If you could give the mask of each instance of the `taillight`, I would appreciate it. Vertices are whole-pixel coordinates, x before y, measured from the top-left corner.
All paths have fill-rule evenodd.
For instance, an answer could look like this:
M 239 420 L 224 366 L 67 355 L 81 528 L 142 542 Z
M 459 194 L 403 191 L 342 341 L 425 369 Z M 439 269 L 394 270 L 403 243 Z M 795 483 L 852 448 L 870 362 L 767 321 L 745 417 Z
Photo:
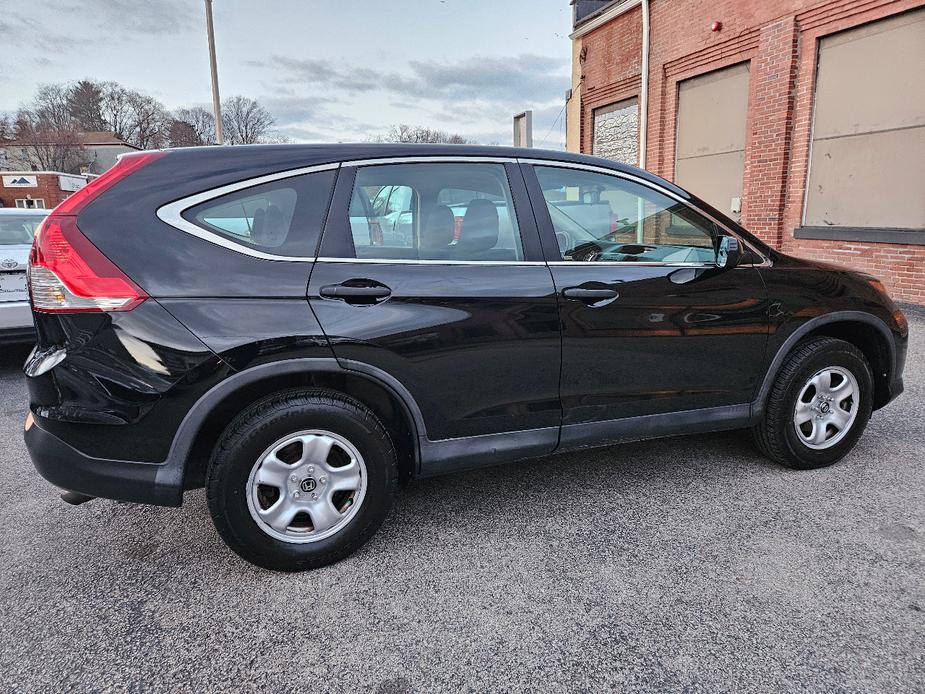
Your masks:
M 139 287 L 81 233 L 77 225 L 77 214 L 91 201 L 123 179 L 164 154 L 164 152 L 151 152 L 121 157 L 115 166 L 59 204 L 36 230 L 28 265 L 28 284 L 33 309 L 39 312 L 58 313 L 128 311 L 142 303 L 149 296 Z
M 97 249 L 77 228 L 75 217 L 60 217 L 53 214 L 44 221 L 36 231 L 28 267 L 28 283 L 33 310 L 50 313 L 128 311 L 142 303 L 149 296 Z

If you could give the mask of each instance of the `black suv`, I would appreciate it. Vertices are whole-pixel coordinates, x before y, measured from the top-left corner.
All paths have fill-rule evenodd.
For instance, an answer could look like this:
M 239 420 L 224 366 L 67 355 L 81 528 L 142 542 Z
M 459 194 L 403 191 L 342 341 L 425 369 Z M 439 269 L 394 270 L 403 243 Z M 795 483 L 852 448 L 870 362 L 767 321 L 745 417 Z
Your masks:
M 287 571 L 317 567 L 345 557 L 375 533 L 405 480 L 586 447 L 674 434 L 750 428 L 762 453 L 787 466 L 804 469 L 833 464 L 852 449 L 873 413 L 900 394 L 908 331 L 904 317 L 874 277 L 779 254 L 704 202 L 652 174 L 604 160 L 558 152 L 461 146 L 353 145 L 309 146 L 282 145 L 135 153 L 60 205 L 39 229 L 31 254 L 28 279 L 39 343 L 25 365 L 31 400 L 24 436 L 38 472 L 78 501 L 93 496 L 179 507 L 185 490 L 204 486 L 215 525 L 232 550 L 260 566 Z

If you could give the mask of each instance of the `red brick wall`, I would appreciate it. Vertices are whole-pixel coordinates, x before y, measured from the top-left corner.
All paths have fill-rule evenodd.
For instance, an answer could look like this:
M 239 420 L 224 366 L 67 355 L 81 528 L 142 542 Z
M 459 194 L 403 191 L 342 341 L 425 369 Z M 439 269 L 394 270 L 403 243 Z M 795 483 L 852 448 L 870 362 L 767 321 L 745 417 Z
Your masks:
M 775 247 L 795 255 L 833 261 L 880 276 L 896 299 L 925 304 L 925 247 L 874 243 L 798 240 L 792 231 L 801 224 L 808 163 L 817 47 L 820 37 L 924 5 L 923 0 L 826 0 L 650 0 L 651 15 L 647 168 L 666 178 L 673 179 L 678 81 L 748 60 L 751 66 L 743 190 L 742 224 Z M 639 95 L 641 40 L 641 9 L 636 8 L 582 37 L 587 53 L 582 69 L 581 149 L 591 152 L 592 109 Z M 711 32 L 712 21 L 722 21 L 721 32 Z
M 0 200 L 4 207 L 10 208 L 15 207 L 15 200 L 30 197 L 34 199 L 44 199 L 46 209 L 52 209 L 72 193 L 61 191 L 58 182 L 58 176 L 54 174 L 30 174 L 23 175 L 36 175 L 38 186 L 33 188 L 25 187 L 15 187 L 7 188 L 2 185 L 2 179 L 0 179 Z M 7 171 L 2 174 L 8 175 Z

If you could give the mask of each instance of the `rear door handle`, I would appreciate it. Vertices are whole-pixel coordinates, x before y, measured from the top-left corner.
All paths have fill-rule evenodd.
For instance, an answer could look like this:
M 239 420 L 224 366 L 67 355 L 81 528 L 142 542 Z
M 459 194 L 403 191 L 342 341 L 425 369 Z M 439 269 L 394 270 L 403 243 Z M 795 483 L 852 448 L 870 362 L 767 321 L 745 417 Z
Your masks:
M 562 289 L 562 296 L 568 299 L 580 301 L 587 304 L 592 305 L 607 301 L 613 300 L 619 297 L 619 292 L 613 289 L 605 288 L 594 288 L 572 287 Z
M 341 300 L 353 304 L 362 304 L 379 303 L 391 296 L 391 290 L 387 286 L 379 284 L 364 286 L 360 286 L 343 283 L 336 285 L 328 285 L 320 288 L 319 295 L 324 298 Z

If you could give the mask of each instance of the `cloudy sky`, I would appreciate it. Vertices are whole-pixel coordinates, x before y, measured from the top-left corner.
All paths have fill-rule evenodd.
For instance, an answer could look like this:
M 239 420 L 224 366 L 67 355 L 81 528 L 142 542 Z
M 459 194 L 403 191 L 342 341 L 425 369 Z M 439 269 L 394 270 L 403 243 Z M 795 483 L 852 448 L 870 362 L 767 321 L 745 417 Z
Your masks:
M 241 94 L 257 98 L 275 115 L 278 131 L 298 141 L 362 141 L 402 122 L 453 131 L 484 143 L 510 143 L 512 114 L 532 107 L 536 146 L 558 147 L 564 143 L 564 93 L 569 85 L 569 50 L 570 10 L 568 0 L 232 0 L 214 0 L 221 95 Z M 0 17 L 0 111 L 13 111 L 30 98 L 38 84 L 90 78 L 117 81 L 158 98 L 168 107 L 209 105 L 211 96 L 202 0 L 4 0 Z

